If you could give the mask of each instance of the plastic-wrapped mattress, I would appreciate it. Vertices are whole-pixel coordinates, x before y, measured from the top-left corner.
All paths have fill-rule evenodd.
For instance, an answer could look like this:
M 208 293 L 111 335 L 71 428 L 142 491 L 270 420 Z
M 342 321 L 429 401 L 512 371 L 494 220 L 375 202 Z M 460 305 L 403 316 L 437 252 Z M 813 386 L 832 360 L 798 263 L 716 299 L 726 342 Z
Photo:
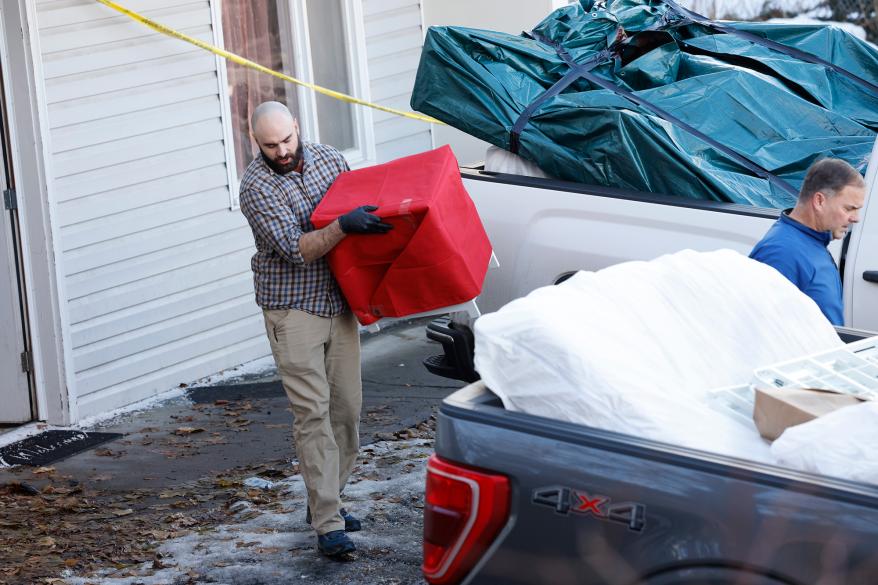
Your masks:
M 458 27 L 432 27 L 427 34 L 411 102 L 413 108 L 536 163 L 549 176 L 590 184 L 777 208 L 791 207 L 809 164 L 823 156 L 840 157 L 863 171 L 878 130 L 878 50 L 840 29 L 826 26 L 755 23 L 715 23 L 682 8 L 669 0 L 584 0 L 554 12 L 523 36 Z
M 749 383 L 756 367 L 843 345 L 817 305 L 774 269 L 730 250 L 702 253 L 687 250 L 648 262 L 626 262 L 595 272 L 580 272 L 560 285 L 540 288 L 475 321 L 475 365 L 486 385 L 502 399 L 505 408 L 751 460 L 773 461 L 768 444 L 760 438 L 754 423 L 743 423 L 715 409 L 710 403 L 710 389 Z

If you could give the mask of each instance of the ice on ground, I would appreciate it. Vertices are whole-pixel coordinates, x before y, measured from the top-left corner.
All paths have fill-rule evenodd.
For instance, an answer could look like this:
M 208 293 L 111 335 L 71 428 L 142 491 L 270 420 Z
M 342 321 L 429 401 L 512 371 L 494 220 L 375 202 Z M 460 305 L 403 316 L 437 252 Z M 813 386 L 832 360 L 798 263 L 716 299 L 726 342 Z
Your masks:
M 416 439 L 405 441 L 384 441 L 364 447 L 343 498 L 344 505 L 363 521 L 363 531 L 350 535 L 359 549 L 354 563 L 336 563 L 317 554 L 315 533 L 305 522 L 305 487 L 300 474 L 273 483 L 281 495 L 282 511 L 260 511 L 258 504 L 230 506 L 230 522 L 219 527 L 166 541 L 158 549 L 160 561 L 120 570 L 107 570 L 93 576 L 73 576 L 65 574 L 64 582 L 70 585 L 160 585 L 175 583 L 206 583 L 236 585 L 286 585 L 293 582 L 305 582 L 316 585 L 334 583 L 382 583 L 391 574 L 395 584 L 422 583 L 420 573 L 422 516 L 426 462 L 433 450 L 431 440 Z

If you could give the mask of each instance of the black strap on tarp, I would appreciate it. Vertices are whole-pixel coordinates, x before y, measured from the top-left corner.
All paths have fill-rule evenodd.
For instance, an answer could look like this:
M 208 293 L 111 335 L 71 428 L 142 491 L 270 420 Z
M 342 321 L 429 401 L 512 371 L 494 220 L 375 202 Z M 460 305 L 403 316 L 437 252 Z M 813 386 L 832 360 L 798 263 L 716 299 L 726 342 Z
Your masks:
M 610 50 L 601 51 L 582 64 L 575 64 L 563 48 L 555 47 L 559 54 L 571 68 L 569 72 L 539 96 L 524 109 L 514 124 L 510 133 L 509 150 L 517 155 L 520 143 L 520 135 L 525 126 L 529 121 L 534 112 L 548 100 L 558 95 L 574 82 L 592 69 L 613 59 L 613 55 Z M 547 39 L 538 38 L 539 41 L 548 44 Z
M 614 44 L 610 49 L 600 52 L 582 64 L 577 64 L 563 46 L 533 32 L 534 39 L 554 47 L 559 56 L 571 67 L 571 71 L 528 106 L 517 119 L 510 134 L 510 151 L 517 154 L 520 143 L 520 134 L 535 110 L 547 100 L 555 96 L 577 79 L 584 78 L 593 84 L 613 92 L 646 109 L 666 121 L 688 132 L 729 157 L 755 175 L 768 181 L 780 189 L 796 197 L 798 193 L 790 184 L 770 172 L 766 169 L 727 146 L 708 136 L 687 123 L 638 95 L 592 73 L 592 69 L 615 58 L 622 43 Z
M 609 48 L 599 52 L 583 63 L 576 63 L 562 45 L 553 42 L 533 30 L 531 33 L 523 32 L 524 36 L 553 47 L 557 53 L 571 69 L 568 73 L 537 98 L 524 109 L 514 124 L 510 132 L 509 151 L 517 155 L 519 149 L 521 132 L 530 120 L 535 111 L 550 99 L 557 96 L 585 73 L 603 64 L 614 60 L 618 53 L 618 47 L 625 39 L 613 43 Z M 673 15 L 666 12 L 657 22 L 644 32 L 651 30 L 661 30 L 667 27 Z
M 582 76 L 592 83 L 605 89 L 609 90 L 650 111 L 659 117 L 684 130 L 705 142 L 716 150 L 720 151 L 757 176 L 768 181 L 780 189 L 789 193 L 795 197 L 799 192 L 787 182 L 751 160 L 743 156 L 736 151 L 710 137 L 666 111 L 637 95 L 589 72 L 584 72 Z
M 662 0 L 669 8 L 693 22 L 716 31 L 737 36 L 754 43 L 806 62 L 820 65 L 832 70 L 859 85 L 873 95 L 878 96 L 878 86 L 835 64 L 825 60 L 813 54 L 771 40 L 756 34 L 738 29 L 733 26 L 713 21 L 701 15 L 682 7 L 673 0 Z

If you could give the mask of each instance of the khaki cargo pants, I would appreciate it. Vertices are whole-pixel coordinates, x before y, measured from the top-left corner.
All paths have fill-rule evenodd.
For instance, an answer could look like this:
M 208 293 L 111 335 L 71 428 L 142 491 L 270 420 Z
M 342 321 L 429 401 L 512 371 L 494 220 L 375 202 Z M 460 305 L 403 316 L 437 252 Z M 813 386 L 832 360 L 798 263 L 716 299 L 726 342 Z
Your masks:
M 265 325 L 276 365 L 294 414 L 293 435 L 301 471 L 307 490 L 313 528 L 320 534 L 344 529 L 344 521 L 340 515 L 340 495 L 354 466 L 359 448 L 358 429 L 362 398 L 359 333 L 356 319 L 351 311 L 332 318 L 321 317 L 297 310 L 263 310 Z

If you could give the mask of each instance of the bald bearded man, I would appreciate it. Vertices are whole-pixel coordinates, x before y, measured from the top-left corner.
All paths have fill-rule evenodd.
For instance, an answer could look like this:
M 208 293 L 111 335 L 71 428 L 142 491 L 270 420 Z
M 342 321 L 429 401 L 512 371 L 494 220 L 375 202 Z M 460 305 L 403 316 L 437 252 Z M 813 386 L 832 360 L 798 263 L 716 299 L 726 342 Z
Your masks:
M 318 551 L 334 559 L 355 551 L 355 545 L 345 532 L 360 530 L 362 524 L 341 506 L 341 493 L 354 466 L 359 447 L 358 429 L 362 398 L 358 327 L 324 256 L 349 233 L 384 234 L 392 227 L 372 212 L 378 208 L 366 205 L 352 210 L 324 228 L 315 230 L 309 217 L 339 174 L 350 169 L 341 153 L 330 146 L 301 141 L 298 122 L 280 102 L 264 102 L 251 115 L 251 133 L 261 152 L 247 167 L 240 184 L 240 206 L 253 232 L 257 251 L 252 260 L 257 304 L 262 308 L 267 334 L 275 361 L 294 414 L 293 434 L 301 471 L 308 493 L 308 521 L 318 534 Z

